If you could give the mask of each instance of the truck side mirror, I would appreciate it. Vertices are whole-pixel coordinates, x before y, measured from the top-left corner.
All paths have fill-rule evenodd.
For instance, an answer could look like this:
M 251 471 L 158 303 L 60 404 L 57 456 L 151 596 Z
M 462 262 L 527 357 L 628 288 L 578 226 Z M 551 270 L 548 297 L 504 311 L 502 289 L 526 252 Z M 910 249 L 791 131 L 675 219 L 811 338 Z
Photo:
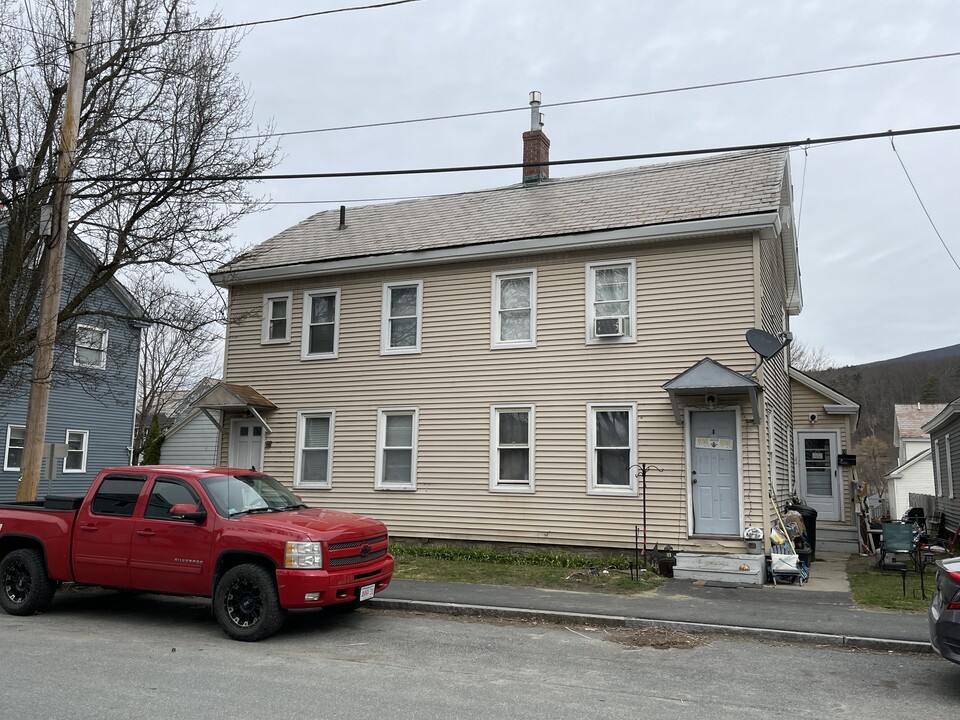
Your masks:
M 188 503 L 178 503 L 171 507 L 168 514 L 172 517 L 185 519 L 197 523 L 202 522 L 206 517 L 206 512 L 194 504 Z

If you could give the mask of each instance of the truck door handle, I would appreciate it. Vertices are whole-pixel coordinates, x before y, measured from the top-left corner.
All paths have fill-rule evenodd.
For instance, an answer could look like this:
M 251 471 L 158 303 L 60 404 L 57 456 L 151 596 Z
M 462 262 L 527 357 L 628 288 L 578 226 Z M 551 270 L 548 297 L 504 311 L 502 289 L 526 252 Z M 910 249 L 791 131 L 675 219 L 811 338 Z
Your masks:
M 145 537 L 152 537 L 156 535 L 155 531 L 151 529 L 143 529 L 141 530 L 137 530 L 136 533 L 137 535 Z
M 98 526 L 94 524 L 83 524 L 85 525 L 80 525 L 80 529 L 84 531 L 91 532 L 98 530 Z

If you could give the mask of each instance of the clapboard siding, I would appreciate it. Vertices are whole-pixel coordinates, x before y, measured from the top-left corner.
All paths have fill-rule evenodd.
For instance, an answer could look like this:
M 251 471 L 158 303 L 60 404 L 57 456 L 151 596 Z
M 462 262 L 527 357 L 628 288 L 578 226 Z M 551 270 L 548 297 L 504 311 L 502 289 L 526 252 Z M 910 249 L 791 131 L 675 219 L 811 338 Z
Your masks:
M 648 473 L 646 488 L 648 542 L 706 549 L 742 549 L 742 541 L 687 538 L 688 489 L 683 427 L 676 424 L 663 384 L 707 355 L 739 371 L 750 371 L 755 361 L 742 336 L 756 321 L 756 279 L 753 237 L 741 236 L 600 251 L 530 256 L 495 264 L 473 263 L 233 287 L 230 296 L 231 317 L 242 319 L 230 326 L 225 376 L 228 381 L 252 385 L 278 407 L 267 419 L 273 431 L 263 467 L 290 485 L 293 481 L 297 410 L 336 409 L 331 490 L 297 489 L 307 501 L 379 517 L 399 536 L 629 548 L 643 516 L 641 494 L 624 498 L 587 495 L 587 403 L 636 403 L 638 459 L 663 469 Z M 585 344 L 586 263 L 620 259 L 636 259 L 637 343 L 599 346 Z M 501 404 L 535 405 L 535 494 L 509 494 L 489 491 L 490 406 Z M 491 272 L 530 268 L 537 270 L 537 347 L 490 350 Z M 419 408 L 417 492 L 374 491 L 377 408 L 407 406 Z M 422 353 L 380 357 L 380 315 L 382 282 L 423 280 Z M 340 288 L 339 349 L 338 359 L 300 360 L 300 346 L 304 290 Z M 740 429 L 745 523 L 760 524 L 764 514 L 760 435 L 747 404 L 742 405 Z M 262 295 L 280 291 L 293 291 L 292 338 L 288 345 L 260 345 Z M 223 440 L 220 457 L 227 459 L 227 439 Z M 742 399 L 720 399 L 725 404 L 738 405 Z
M 937 513 L 944 512 L 946 525 L 951 538 L 960 524 L 960 416 L 929 432 L 934 461 L 938 466 L 940 481 L 940 493 L 936 496 L 935 509 Z M 952 483 L 952 498 L 951 495 L 951 479 Z
M 140 329 L 121 319 L 130 312 L 109 286 L 99 289 L 85 306 L 93 313 L 81 323 L 109 330 L 106 369 L 89 369 L 82 383 L 66 377 L 56 369 L 73 364 L 75 332 L 68 332 L 55 349 L 55 378 L 50 391 L 45 441 L 64 443 L 68 429 L 89 432 L 85 473 L 63 473 L 63 460 L 56 460 L 56 476 L 52 483 L 41 477 L 38 490 L 40 497 L 50 493 L 76 494 L 85 492 L 101 468 L 129 464 L 133 429 L 137 380 L 137 362 L 140 344 Z M 4 451 L 8 425 L 26 425 L 29 384 L 24 382 L 20 385 L 0 387 L 0 443 Z M 71 243 L 67 246 L 64 271 L 64 290 L 61 304 L 66 303 L 72 288 L 86 283 L 90 270 Z M 0 461 L 0 501 L 15 498 L 19 471 L 4 472 Z
M 161 448 L 161 464 L 214 465 L 217 461 L 218 430 L 204 413 L 195 411 L 167 432 Z

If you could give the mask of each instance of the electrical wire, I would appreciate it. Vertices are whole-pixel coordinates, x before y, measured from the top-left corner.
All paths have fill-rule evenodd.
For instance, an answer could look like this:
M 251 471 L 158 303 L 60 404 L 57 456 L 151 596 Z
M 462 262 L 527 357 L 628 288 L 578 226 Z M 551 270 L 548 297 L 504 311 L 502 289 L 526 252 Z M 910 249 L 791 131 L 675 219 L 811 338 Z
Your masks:
M 907 169 L 895 145 L 893 137 L 890 137 L 891 146 L 908 181 L 922 209 L 941 244 L 955 266 L 960 270 L 960 264 L 954 256 L 936 225 L 920 195 L 918 190 Z
M 898 64 L 956 57 L 960 56 L 960 51 L 847 65 L 716 82 L 599 97 L 542 104 L 542 109 L 565 107 L 586 104 L 711 89 L 784 79 Z M 386 127 L 445 120 L 461 119 L 510 113 L 530 110 L 530 106 L 523 106 L 482 111 L 466 112 L 415 118 L 338 126 L 301 130 L 238 136 L 233 139 L 253 139 L 302 135 Z
M 126 38 L 125 41 L 135 41 L 160 37 L 169 37 L 194 33 L 239 29 L 299 20 L 321 16 L 366 10 L 380 9 L 423 1 L 421 0 L 392 0 L 387 2 L 306 13 L 296 15 L 257 21 L 252 21 L 214 26 L 207 26 L 201 25 L 191 28 L 175 29 Z M 90 42 L 78 48 L 87 48 L 120 41 L 116 39 L 107 39 Z
M 439 174 L 515 169 L 544 166 L 561 166 L 658 159 L 738 152 L 796 148 L 796 147 L 945 132 L 960 130 L 960 124 L 944 125 L 877 132 L 752 144 L 649 153 L 626 154 L 614 156 L 592 157 L 531 163 L 507 163 L 483 165 L 435 167 L 406 169 L 312 173 L 294 173 L 251 175 L 198 175 L 188 178 L 192 182 L 202 182 L 327 179 Z M 180 171 L 172 170 L 166 173 L 138 176 L 98 175 L 90 176 L 76 176 L 75 181 L 101 182 L 108 181 L 144 182 L 153 180 L 164 182 L 170 179 L 167 175 L 181 176 Z

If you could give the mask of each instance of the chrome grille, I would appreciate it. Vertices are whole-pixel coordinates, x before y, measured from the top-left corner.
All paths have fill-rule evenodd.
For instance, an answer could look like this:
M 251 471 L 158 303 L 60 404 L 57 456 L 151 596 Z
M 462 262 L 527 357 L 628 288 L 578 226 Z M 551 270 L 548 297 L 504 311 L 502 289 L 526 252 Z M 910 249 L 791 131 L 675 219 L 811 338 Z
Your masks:
M 329 558 L 327 563 L 329 567 L 341 567 L 351 565 L 366 563 L 386 555 L 386 549 L 371 552 L 366 555 L 359 555 L 340 557 L 333 557 Z
M 387 541 L 387 535 L 383 534 L 372 538 L 358 540 L 345 542 L 333 543 L 329 544 L 329 550 L 340 550 L 361 547 L 366 544 L 374 544 Z

